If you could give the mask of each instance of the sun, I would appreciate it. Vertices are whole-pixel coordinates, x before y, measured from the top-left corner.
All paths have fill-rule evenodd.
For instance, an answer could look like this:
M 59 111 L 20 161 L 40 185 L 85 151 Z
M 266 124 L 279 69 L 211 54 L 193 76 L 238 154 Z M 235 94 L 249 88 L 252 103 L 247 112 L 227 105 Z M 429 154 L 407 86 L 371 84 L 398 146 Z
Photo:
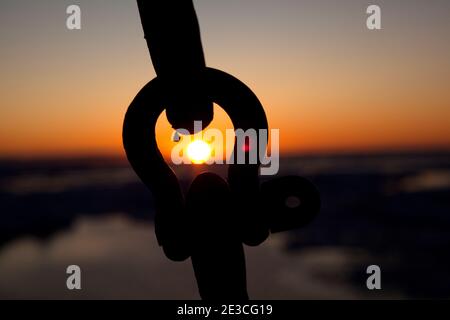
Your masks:
M 202 140 L 193 140 L 188 146 L 186 150 L 187 154 L 187 155 L 192 162 L 192 163 L 197 164 L 202 164 L 206 162 L 211 156 L 212 150 L 211 151 L 211 146 L 206 142 Z

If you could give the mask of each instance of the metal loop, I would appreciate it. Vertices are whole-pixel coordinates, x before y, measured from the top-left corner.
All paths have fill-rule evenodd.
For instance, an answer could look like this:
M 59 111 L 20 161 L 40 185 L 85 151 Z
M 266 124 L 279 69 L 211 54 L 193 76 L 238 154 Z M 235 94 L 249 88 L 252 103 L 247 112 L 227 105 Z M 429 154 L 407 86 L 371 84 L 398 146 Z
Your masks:
M 155 128 L 158 117 L 164 109 L 165 97 L 161 89 L 161 81 L 156 77 L 146 85 L 137 95 L 129 107 L 125 117 L 123 129 L 123 141 L 128 160 L 137 174 L 154 195 L 156 206 L 155 229 L 158 241 L 162 245 L 167 256 L 173 260 L 183 260 L 190 256 L 189 241 L 189 224 L 185 213 L 183 196 L 176 176 L 164 160 L 157 146 L 155 135 Z M 206 67 L 201 78 L 207 97 L 221 106 L 228 114 L 233 124 L 235 129 L 267 129 L 268 125 L 264 110 L 258 99 L 248 87 L 236 78 L 222 71 Z M 259 175 L 259 163 L 257 164 L 232 164 L 229 168 L 228 177 L 231 190 L 236 200 L 237 216 L 236 222 L 241 225 L 239 231 L 242 235 L 244 242 L 248 244 L 260 244 L 269 234 L 267 223 L 261 216 L 256 216 L 258 211 Z M 244 147 L 235 143 L 235 149 Z

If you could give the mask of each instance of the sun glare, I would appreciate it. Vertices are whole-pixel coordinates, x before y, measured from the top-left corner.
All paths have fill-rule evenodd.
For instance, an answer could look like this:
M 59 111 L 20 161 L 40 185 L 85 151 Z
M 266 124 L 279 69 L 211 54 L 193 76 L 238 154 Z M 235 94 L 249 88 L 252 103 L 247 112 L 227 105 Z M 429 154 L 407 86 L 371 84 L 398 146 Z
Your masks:
M 201 164 L 206 162 L 211 156 L 212 151 L 210 145 L 204 141 L 202 140 L 195 140 L 189 144 L 186 151 L 189 158 L 194 164 Z

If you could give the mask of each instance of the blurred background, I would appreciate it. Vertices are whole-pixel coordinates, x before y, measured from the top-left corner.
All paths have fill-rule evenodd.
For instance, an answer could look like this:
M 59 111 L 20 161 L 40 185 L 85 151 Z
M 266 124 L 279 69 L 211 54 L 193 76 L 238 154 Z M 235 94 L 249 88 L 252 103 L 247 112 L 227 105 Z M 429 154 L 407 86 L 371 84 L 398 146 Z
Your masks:
M 249 292 L 253 299 L 283 299 L 450 298 L 450 289 L 450 90 L 449 2 L 444 0 L 376 1 L 382 11 L 382 30 L 372 32 L 366 28 L 366 7 L 372 3 L 354 0 L 335 1 L 195 0 L 208 65 L 229 72 L 247 84 L 264 104 L 270 128 L 280 129 L 281 174 L 301 174 L 314 182 L 322 194 L 322 211 L 312 224 L 298 231 L 274 235 L 260 247 L 246 248 Z M 135 1 L 104 0 L 76 1 L 82 11 L 82 30 L 66 30 L 66 9 L 73 1 L 2 0 L 0 8 L 0 299 L 40 298 L 105 298 L 184 299 L 199 298 L 190 262 L 176 263 L 166 260 L 153 232 L 154 200 L 126 162 L 121 140 L 122 121 L 128 105 L 143 85 L 155 76 L 145 43 Z M 211 169 L 225 176 L 227 166 L 186 165 L 173 167 L 185 189 L 197 173 Z M 156 130 L 160 149 L 167 158 L 173 145 L 170 126 L 162 113 Z M 82 291 L 66 290 L 66 266 L 77 263 L 82 269 Z M 374 263 L 382 267 L 382 290 L 369 291 L 366 287 L 366 267 Z M 216 105 L 216 118 L 210 126 L 222 130 L 233 127 L 225 113 Z

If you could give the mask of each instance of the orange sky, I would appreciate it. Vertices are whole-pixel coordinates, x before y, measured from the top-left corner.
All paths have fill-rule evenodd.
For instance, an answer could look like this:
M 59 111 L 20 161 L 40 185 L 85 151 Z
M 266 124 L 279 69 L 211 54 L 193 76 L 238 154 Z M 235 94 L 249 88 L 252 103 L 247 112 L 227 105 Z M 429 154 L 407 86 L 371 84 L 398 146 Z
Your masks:
M 383 3 L 383 31 L 370 31 L 365 28 L 365 10 L 360 1 L 343 0 L 340 6 L 331 1 L 260 1 L 255 11 L 255 1 L 200 1 L 194 1 L 201 26 L 207 64 L 232 74 L 247 84 L 257 95 L 265 107 L 270 127 L 280 129 L 281 152 L 288 153 L 450 148 L 450 59 L 450 45 L 448 40 L 450 4 L 442 1 L 411 1 L 407 7 L 396 2 Z M 138 91 L 154 74 L 142 32 L 135 2 L 97 2 L 79 1 L 84 18 L 82 31 L 65 30 L 65 3 L 47 0 L 36 4 L 18 0 L 7 0 L 0 3 L 0 71 L 0 156 L 40 156 L 57 155 L 122 154 L 121 132 L 124 113 Z M 170 128 L 163 116 L 158 125 L 158 140 L 166 153 L 169 147 Z M 220 111 L 214 125 L 222 129 L 230 127 L 229 119 Z

